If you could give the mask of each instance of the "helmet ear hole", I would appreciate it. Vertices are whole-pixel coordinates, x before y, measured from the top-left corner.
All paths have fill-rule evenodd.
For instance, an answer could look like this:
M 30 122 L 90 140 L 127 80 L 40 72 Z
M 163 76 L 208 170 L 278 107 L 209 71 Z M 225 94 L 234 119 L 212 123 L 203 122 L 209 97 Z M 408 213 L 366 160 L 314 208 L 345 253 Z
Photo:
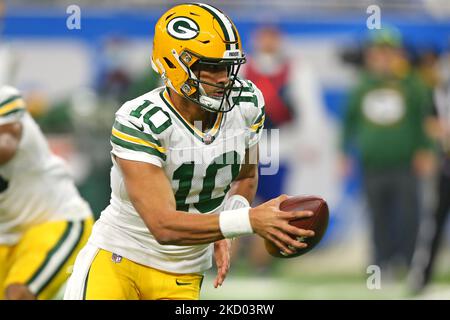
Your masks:
M 169 68 L 174 69 L 176 68 L 174 64 L 166 57 L 163 58 Z

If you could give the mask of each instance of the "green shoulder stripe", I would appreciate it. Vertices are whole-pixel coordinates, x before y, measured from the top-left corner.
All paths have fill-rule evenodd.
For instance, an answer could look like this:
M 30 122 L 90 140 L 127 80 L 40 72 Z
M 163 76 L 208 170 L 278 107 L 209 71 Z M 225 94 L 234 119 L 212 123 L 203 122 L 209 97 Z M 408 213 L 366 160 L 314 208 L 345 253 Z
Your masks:
M 117 121 L 115 121 L 113 127 L 119 131 L 129 135 L 132 136 L 151 142 L 161 147 L 161 144 L 159 140 L 154 138 L 152 135 L 129 127 L 122 124 Z
M 111 142 L 121 147 L 135 151 L 139 151 L 154 155 L 159 157 L 165 161 L 167 156 L 166 155 L 151 147 L 132 143 L 121 139 L 113 135 L 111 135 Z
M 232 97 L 233 103 L 238 104 L 242 102 L 251 102 L 256 108 L 258 105 L 258 100 L 255 94 L 251 96 L 246 96 Z
M 249 86 L 243 86 L 241 87 L 233 87 L 232 90 L 234 92 L 240 92 L 242 90 L 243 93 L 248 93 L 246 92 L 254 93 L 254 91 L 253 87 Z
M 241 82 L 241 86 L 239 87 L 234 87 L 233 86 L 232 91 L 239 92 L 242 88 L 242 92 L 249 92 L 254 93 L 255 89 L 254 88 L 253 83 L 245 79 L 239 78 L 239 79 Z

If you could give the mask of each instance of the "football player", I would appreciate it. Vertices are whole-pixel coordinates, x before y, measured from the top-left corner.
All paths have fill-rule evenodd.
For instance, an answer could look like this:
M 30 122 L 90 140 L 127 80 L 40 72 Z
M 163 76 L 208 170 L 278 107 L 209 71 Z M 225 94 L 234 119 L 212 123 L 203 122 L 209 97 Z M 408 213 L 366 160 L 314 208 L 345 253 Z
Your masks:
M 0 299 L 51 299 L 69 276 L 69 272 L 74 263 L 76 255 L 88 239 L 92 225 L 92 215 L 88 204 L 81 198 L 63 161 L 51 153 L 48 145 L 40 129 L 26 110 L 24 101 L 16 89 L 8 86 L 1 86 L 0 91 Z
M 250 82 L 237 78 L 239 68 L 245 61 L 239 35 L 235 26 L 224 13 L 212 6 L 204 4 L 182 4 L 169 9 L 156 23 L 153 46 L 152 67 L 161 75 L 165 85 L 126 103 L 118 110 L 112 132 L 111 202 L 94 226 L 89 242 L 78 256 L 65 293 L 65 299 L 198 299 L 204 271 L 211 268 L 213 254 L 218 271 L 214 286 L 221 286 L 228 271 L 230 260 L 230 238 L 255 233 L 273 242 L 287 254 L 292 254 L 296 248 L 305 248 L 305 244 L 296 240 L 296 236 L 313 236 L 313 231 L 298 229 L 288 224 L 289 219 L 309 216 L 311 211 L 281 212 L 278 205 L 288 197 L 283 195 L 255 208 L 250 208 L 257 187 L 257 148 L 264 122 L 264 100 L 260 90 Z

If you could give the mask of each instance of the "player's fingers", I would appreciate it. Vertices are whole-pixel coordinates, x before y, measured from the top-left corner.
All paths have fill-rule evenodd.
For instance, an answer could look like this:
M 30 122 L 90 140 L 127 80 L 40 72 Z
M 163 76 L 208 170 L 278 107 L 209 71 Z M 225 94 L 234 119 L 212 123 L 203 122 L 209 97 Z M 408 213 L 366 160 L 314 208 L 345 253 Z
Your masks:
M 226 260 L 228 259 L 224 259 L 224 261 L 218 266 L 217 267 L 219 273 L 223 273 L 228 271 L 229 265 L 229 261 Z
M 309 238 L 307 237 L 312 237 L 315 235 L 314 231 L 310 230 L 306 230 L 304 229 L 298 228 L 287 223 L 282 227 L 282 230 L 288 233 L 298 237 L 304 237 Z
M 311 211 L 307 210 L 303 210 L 301 211 L 288 211 L 290 212 L 283 211 L 279 211 L 278 214 L 279 217 L 288 220 L 299 219 L 303 218 L 307 218 L 312 216 L 315 214 Z
M 294 253 L 296 249 L 302 249 L 307 247 L 307 244 L 292 238 L 286 234 L 280 231 L 277 231 L 275 234 L 276 237 L 285 244 L 288 248 L 289 249 L 294 251 Z
M 216 280 L 214 284 L 215 287 L 221 286 L 228 272 L 230 265 L 230 260 L 228 255 L 225 255 L 220 261 L 216 262 L 218 272 L 217 275 Z
M 226 267 L 225 266 L 222 270 L 221 275 L 220 273 L 219 283 L 220 287 L 222 285 L 226 277 L 228 272 L 228 268 Z
M 217 288 L 221 282 L 222 281 L 221 278 L 222 277 L 220 269 L 218 269 L 218 272 L 216 277 L 214 281 L 214 287 Z
M 271 207 L 274 207 L 274 209 L 279 209 L 279 207 L 281 203 L 289 198 L 289 196 L 285 194 L 283 194 L 266 202 L 265 205 L 267 205 Z
M 268 240 L 269 240 L 275 244 L 280 250 L 282 252 L 287 255 L 291 255 L 291 254 L 295 253 L 295 250 L 290 249 L 285 243 L 279 240 L 278 237 L 270 235 L 267 236 Z
M 225 279 L 226 275 L 228 271 L 228 267 L 224 266 L 222 266 L 218 271 L 218 273 L 214 283 L 215 288 L 222 285 Z
M 214 288 L 217 288 L 218 286 L 218 277 L 217 275 L 214 281 L 214 285 L 213 283 Z
M 289 196 L 285 194 L 282 194 L 276 198 L 272 199 L 274 200 L 274 204 L 279 208 L 279 206 L 281 203 L 289 198 Z

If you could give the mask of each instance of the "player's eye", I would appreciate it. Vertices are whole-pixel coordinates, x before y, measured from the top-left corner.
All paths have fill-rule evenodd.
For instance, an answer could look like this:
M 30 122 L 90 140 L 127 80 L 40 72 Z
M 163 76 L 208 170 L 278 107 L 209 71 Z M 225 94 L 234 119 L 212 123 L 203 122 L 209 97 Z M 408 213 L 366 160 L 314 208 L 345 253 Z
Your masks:
M 209 64 L 205 64 L 202 68 L 202 70 L 213 73 L 227 71 L 227 67 L 222 65 Z

